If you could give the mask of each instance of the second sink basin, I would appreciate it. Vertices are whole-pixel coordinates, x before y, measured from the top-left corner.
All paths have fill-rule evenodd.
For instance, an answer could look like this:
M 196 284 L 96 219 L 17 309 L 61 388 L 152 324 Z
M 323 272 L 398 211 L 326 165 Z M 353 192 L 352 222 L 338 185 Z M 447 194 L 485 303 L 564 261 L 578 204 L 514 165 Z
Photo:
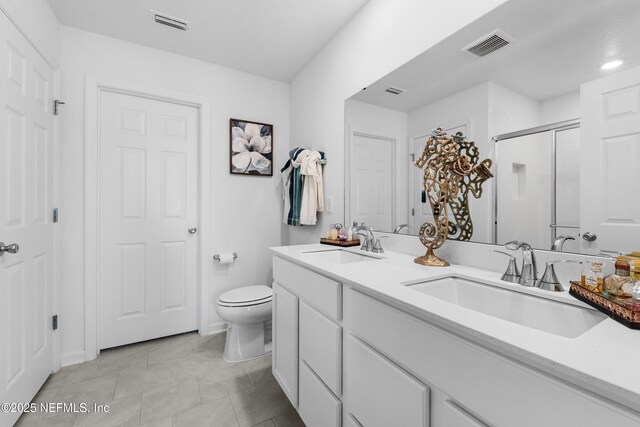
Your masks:
M 378 260 L 379 258 L 364 254 L 361 254 L 340 249 L 336 249 L 334 250 L 313 251 L 303 252 L 303 256 L 310 261 L 316 261 L 343 264 L 366 261 Z
M 605 315 L 597 311 L 493 286 L 465 278 L 453 276 L 409 285 L 413 289 L 436 298 L 482 313 L 498 318 L 553 334 L 569 338 L 576 338 L 605 319 Z

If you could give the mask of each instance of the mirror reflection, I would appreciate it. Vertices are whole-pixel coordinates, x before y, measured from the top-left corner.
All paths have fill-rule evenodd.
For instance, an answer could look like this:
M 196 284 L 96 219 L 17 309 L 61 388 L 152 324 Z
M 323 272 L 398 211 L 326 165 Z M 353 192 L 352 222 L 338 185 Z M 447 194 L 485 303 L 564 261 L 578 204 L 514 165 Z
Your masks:
M 536 248 L 591 253 L 638 250 L 634 243 L 640 240 L 640 204 L 634 196 L 640 177 L 640 36 L 640 1 L 624 0 L 590 2 L 567 0 L 562 2 L 510 0 L 345 101 L 345 177 L 347 193 L 345 220 L 365 223 L 378 231 L 417 234 L 422 224 L 434 220 L 429 203 L 423 198 L 422 173 L 412 162 L 421 153 L 432 130 L 441 126 L 450 136 L 460 131 L 477 145 L 481 158 L 492 158 L 495 177 L 486 183 L 483 197 L 469 200 L 473 229 L 471 241 L 502 244 L 514 239 L 527 241 Z

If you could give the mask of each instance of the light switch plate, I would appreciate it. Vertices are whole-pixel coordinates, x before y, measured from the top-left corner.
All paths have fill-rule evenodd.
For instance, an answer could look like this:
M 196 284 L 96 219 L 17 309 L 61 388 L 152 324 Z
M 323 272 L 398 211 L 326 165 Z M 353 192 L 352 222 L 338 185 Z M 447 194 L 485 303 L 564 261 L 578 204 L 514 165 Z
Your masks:
M 327 213 L 332 213 L 332 199 L 331 197 L 327 197 L 326 199 L 326 203 L 325 210 Z

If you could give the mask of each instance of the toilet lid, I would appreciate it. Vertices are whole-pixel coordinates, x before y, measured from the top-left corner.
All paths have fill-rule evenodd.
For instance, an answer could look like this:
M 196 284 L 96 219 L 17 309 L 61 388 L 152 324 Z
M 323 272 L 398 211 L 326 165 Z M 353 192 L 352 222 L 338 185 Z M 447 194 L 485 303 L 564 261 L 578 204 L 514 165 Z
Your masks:
M 270 287 L 262 285 L 258 285 L 256 286 L 248 286 L 235 289 L 222 293 L 218 299 L 218 303 L 229 304 L 236 304 L 249 305 L 258 304 L 270 301 L 272 298 L 272 290 Z

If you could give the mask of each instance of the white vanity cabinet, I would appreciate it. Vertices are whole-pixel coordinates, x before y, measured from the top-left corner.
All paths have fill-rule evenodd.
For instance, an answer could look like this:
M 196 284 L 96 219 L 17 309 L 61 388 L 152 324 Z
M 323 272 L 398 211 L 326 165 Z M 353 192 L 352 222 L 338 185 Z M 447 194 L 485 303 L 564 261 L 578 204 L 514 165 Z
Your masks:
M 274 299 L 273 322 L 274 327 L 273 370 L 274 375 L 308 427 L 337 427 L 341 426 L 342 404 L 340 399 L 342 382 L 342 327 L 339 321 L 341 317 L 340 300 L 342 284 L 336 281 L 274 256 Z M 281 346 L 280 339 L 285 339 L 285 344 Z
M 640 420 L 638 413 L 516 359 L 512 356 L 484 345 L 483 338 L 454 333 L 416 308 L 398 303 L 393 298 L 370 292 L 364 286 L 342 283 L 294 263 L 274 256 L 273 373 L 308 427 L 371 427 L 404 426 L 408 427 L 559 426 L 639 426 Z
M 344 292 L 344 321 L 345 333 L 354 334 L 430 387 L 438 389 L 438 395 L 431 398 L 432 426 L 481 426 L 485 425 L 530 427 L 547 426 L 640 426 L 638 415 L 577 387 L 459 337 L 411 315 L 396 307 L 347 286 Z

